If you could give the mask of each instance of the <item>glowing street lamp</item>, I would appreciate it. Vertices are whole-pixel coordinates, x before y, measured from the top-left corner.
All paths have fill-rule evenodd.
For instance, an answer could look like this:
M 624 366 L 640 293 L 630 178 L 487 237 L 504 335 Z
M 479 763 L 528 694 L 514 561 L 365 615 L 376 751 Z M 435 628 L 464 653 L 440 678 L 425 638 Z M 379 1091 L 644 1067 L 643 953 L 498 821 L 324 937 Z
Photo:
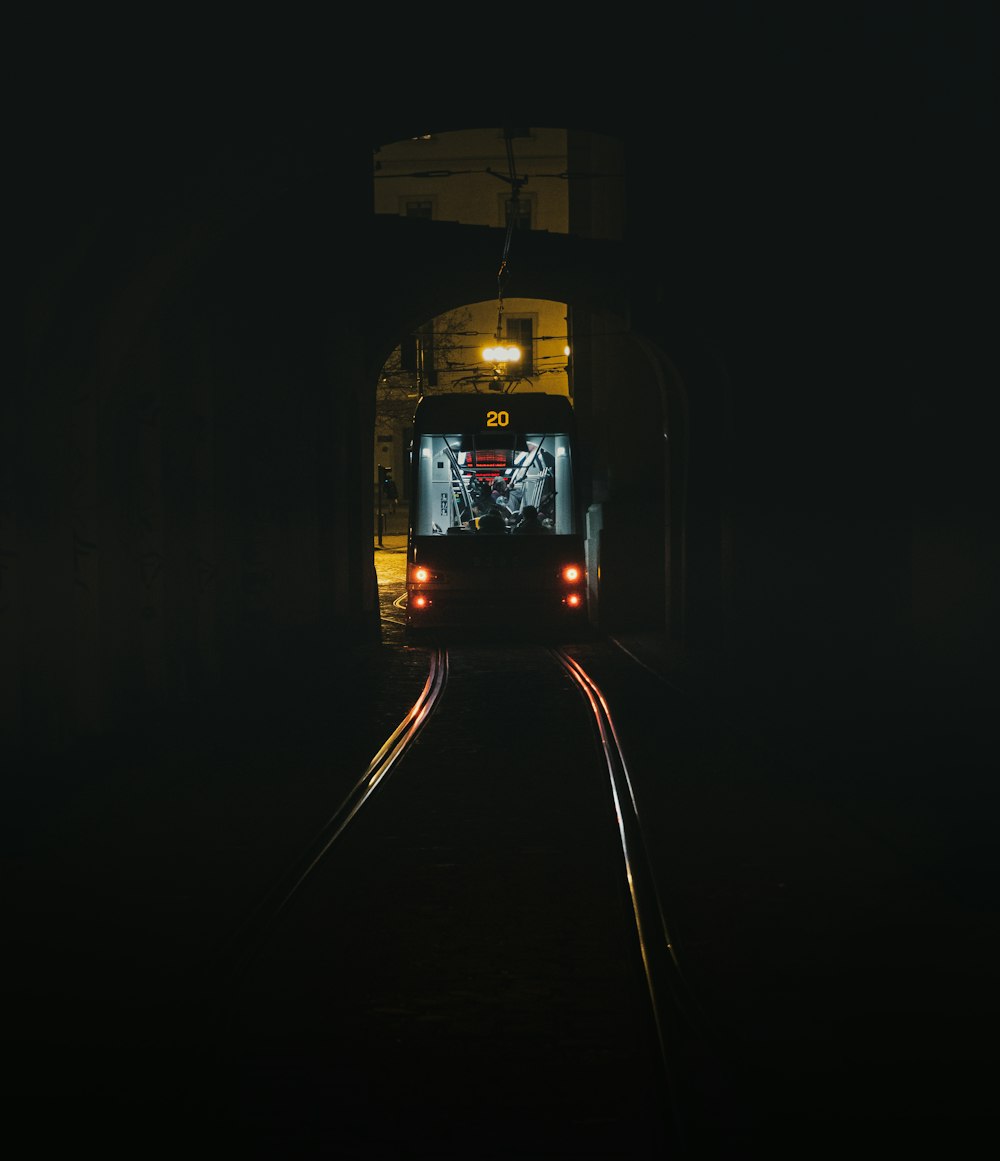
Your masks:
M 520 361 L 522 351 L 515 345 L 497 345 L 483 348 L 482 356 L 485 361 L 494 364 L 497 370 L 508 363 Z
M 504 345 L 500 343 L 498 335 L 496 345 L 483 348 L 482 353 L 483 359 L 493 365 L 493 376 L 489 386 L 490 390 L 499 391 L 504 391 L 504 381 L 507 376 L 507 364 L 516 363 L 521 360 L 521 349 L 515 345 Z

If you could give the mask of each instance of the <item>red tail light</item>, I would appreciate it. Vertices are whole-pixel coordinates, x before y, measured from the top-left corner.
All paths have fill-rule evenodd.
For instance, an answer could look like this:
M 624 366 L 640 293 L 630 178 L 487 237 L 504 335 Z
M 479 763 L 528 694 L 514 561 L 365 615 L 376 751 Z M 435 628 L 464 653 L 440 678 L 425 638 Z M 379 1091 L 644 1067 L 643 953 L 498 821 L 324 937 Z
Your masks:
M 580 606 L 582 599 L 580 593 L 574 592 L 567 595 L 564 602 L 569 606 L 575 608 Z
M 574 583 L 580 580 L 583 574 L 582 568 L 575 564 L 571 564 L 564 567 L 561 574 L 563 579 L 570 583 Z
M 423 583 L 431 580 L 431 573 L 429 569 L 423 566 L 415 566 L 412 571 L 412 580 L 417 583 Z

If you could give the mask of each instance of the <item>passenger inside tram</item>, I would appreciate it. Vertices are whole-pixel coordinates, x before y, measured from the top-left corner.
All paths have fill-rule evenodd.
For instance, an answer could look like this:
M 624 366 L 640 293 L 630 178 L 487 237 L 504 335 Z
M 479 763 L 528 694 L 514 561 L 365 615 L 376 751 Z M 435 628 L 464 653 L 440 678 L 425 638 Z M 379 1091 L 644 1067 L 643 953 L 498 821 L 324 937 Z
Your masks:
M 487 502 L 481 515 L 476 518 L 476 531 L 481 534 L 506 534 L 508 530 L 507 520 L 496 504 Z

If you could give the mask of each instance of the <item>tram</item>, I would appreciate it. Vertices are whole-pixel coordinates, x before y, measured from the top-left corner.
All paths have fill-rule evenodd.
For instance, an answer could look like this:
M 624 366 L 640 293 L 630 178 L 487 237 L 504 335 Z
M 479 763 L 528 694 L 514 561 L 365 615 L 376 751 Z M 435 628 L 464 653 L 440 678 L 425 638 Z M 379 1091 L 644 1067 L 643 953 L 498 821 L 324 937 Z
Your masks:
M 411 635 L 425 630 L 526 627 L 560 631 L 584 628 L 588 620 L 584 543 L 574 487 L 575 424 L 572 406 L 566 396 L 527 393 L 520 395 L 453 394 L 421 397 L 416 407 L 411 455 L 410 517 L 408 539 L 406 628 Z

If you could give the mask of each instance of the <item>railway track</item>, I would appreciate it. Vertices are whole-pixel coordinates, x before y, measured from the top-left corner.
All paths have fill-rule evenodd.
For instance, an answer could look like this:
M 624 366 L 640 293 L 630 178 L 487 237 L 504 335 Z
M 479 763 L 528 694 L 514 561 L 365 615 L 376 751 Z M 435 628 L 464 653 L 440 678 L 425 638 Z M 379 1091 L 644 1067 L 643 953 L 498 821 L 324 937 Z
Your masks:
M 969 1141 L 988 1115 L 988 1035 L 970 1052 L 950 1007 L 959 982 L 970 1024 L 989 1028 L 988 957 L 980 914 L 948 909 L 943 893 L 900 860 L 900 851 L 835 808 L 815 758 L 707 697 L 691 696 L 642 664 L 646 641 L 590 636 L 557 650 L 502 641 L 435 652 L 412 647 L 386 623 L 382 650 L 360 652 L 319 681 L 298 681 L 282 711 L 124 755 L 87 786 L 16 854 L 15 879 L 25 887 L 7 924 L 14 978 L 12 1050 L 20 1061 L 9 1102 L 32 1137 L 72 1149 L 84 1138 L 100 1140 L 106 1157 L 175 1157 L 188 1151 L 256 1156 L 667 1157 L 841 1157 L 862 1136 L 891 1150 L 900 1140 Z M 717 1031 L 706 1035 L 677 966 L 689 973 Z M 981 982 L 954 969 L 954 949 L 983 956 Z M 47 780 L 32 805 L 39 818 L 53 805 Z M 383 614 L 399 594 L 380 584 Z
M 704 1111 L 690 1061 L 704 1049 L 697 1008 L 687 992 L 647 860 L 634 790 L 608 701 L 584 666 L 563 649 L 495 644 L 428 649 L 428 676 L 420 695 L 312 843 L 262 901 L 231 946 L 228 965 L 208 1004 L 217 1012 L 216 1051 L 196 1101 L 205 1132 L 252 1155 L 360 1155 L 379 1145 L 397 1156 L 697 1156 Z

